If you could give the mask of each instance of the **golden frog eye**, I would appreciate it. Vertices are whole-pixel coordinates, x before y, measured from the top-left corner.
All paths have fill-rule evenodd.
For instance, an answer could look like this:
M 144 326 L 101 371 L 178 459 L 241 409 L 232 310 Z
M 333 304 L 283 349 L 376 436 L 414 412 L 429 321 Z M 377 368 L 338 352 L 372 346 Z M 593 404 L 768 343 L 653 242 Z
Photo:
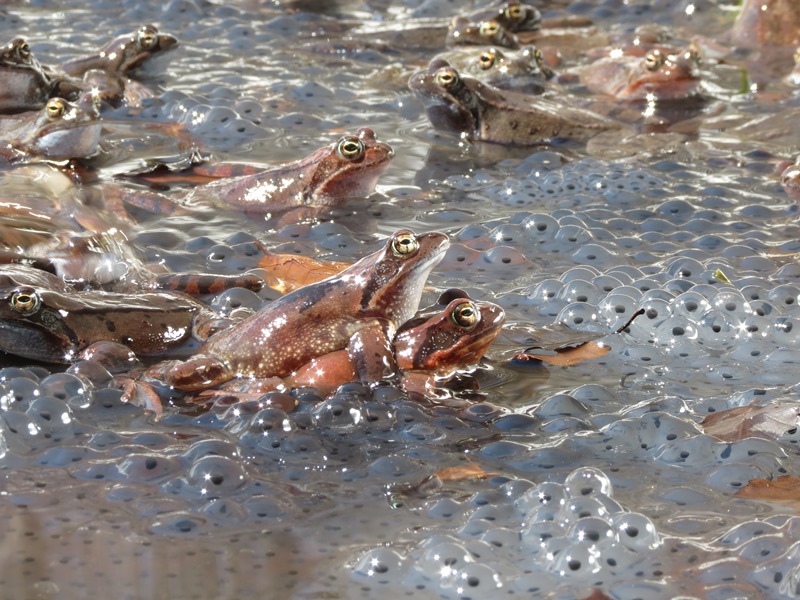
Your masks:
M 479 67 L 483 70 L 487 70 L 493 67 L 495 63 L 496 59 L 496 54 L 491 51 L 486 51 L 480 54 L 478 61 Z
M 646 55 L 644 59 L 644 65 L 647 70 L 654 71 L 661 67 L 664 63 L 664 59 L 662 55 L 657 50 Z
M 479 28 L 479 32 L 481 36 L 486 37 L 493 37 L 497 35 L 500 30 L 500 26 L 497 21 L 491 20 L 493 21 L 485 21 L 480 23 Z
M 436 71 L 434 78 L 436 83 L 440 86 L 446 89 L 451 89 L 459 82 L 459 75 L 454 69 L 447 67 L 443 67 Z
M 46 114 L 49 119 L 57 119 L 61 117 L 64 113 L 66 109 L 66 103 L 62 99 L 58 98 L 53 98 L 48 101 L 46 107 Z
M 505 17 L 511 21 L 522 21 L 524 17 L 524 12 L 521 5 L 517 4 L 512 4 L 505 9 L 504 13 Z
M 542 51 L 538 49 L 536 49 L 533 56 L 535 61 L 538 66 L 541 66 L 544 60 L 544 57 Z
M 472 328 L 479 322 L 480 314 L 476 306 L 472 302 L 466 301 L 465 302 L 458 304 L 451 313 L 451 320 L 456 326 L 465 329 Z
M 359 138 L 352 136 L 345 136 L 337 143 L 337 152 L 339 156 L 346 160 L 351 161 L 358 160 L 363 154 L 365 150 L 365 145 Z
M 392 243 L 392 249 L 396 256 L 407 256 L 411 255 L 417 251 L 419 247 L 419 243 L 416 237 L 413 233 L 408 232 L 404 233 L 401 233 L 396 236 Z
M 20 288 L 12 293 L 10 302 L 13 309 L 18 312 L 24 315 L 32 314 L 37 311 L 40 305 L 40 299 L 36 291 L 31 288 Z
M 31 53 L 30 48 L 27 42 L 21 41 L 16 47 L 15 51 L 18 58 L 26 62 L 30 57 Z
M 150 28 L 144 28 L 139 31 L 138 35 L 137 40 L 138 45 L 142 48 L 148 50 L 152 49 L 157 46 L 158 42 L 157 32 Z

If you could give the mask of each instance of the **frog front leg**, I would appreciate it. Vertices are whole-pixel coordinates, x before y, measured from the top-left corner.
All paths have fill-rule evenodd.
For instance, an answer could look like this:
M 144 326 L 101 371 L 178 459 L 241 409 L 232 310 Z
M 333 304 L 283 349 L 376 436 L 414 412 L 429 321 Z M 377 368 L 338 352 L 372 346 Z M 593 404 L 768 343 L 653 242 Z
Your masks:
M 395 379 L 398 374 L 397 366 L 392 348 L 390 336 L 394 329 L 387 321 L 380 321 L 361 329 L 351 336 L 347 347 L 348 353 L 360 381 L 365 384 L 372 386 L 384 381 Z

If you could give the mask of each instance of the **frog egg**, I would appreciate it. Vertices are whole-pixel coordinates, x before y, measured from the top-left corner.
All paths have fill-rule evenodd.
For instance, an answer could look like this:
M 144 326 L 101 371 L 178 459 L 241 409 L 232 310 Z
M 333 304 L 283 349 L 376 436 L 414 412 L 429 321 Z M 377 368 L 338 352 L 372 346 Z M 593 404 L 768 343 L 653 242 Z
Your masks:
M 552 482 L 545 482 L 525 491 L 515 502 L 515 506 L 523 515 L 526 520 L 535 518 L 528 513 L 539 509 L 542 506 L 553 506 L 558 507 L 565 501 L 566 497 L 563 486 L 560 484 Z
M 41 392 L 39 388 L 38 380 L 31 379 L 27 377 L 15 377 L 7 380 L 0 384 L 0 409 L 5 410 L 16 408 L 24 410 L 29 405 L 31 401 L 40 396 Z
M 572 278 L 565 282 L 565 285 L 558 294 L 558 298 L 570 303 L 575 302 L 579 302 L 595 304 L 603 296 L 595 285 L 584 279 L 576 278 Z
M 590 280 L 593 285 L 598 289 L 604 292 L 608 293 L 614 290 L 614 289 L 623 285 L 622 280 L 607 274 L 605 275 L 600 275 Z
M 556 279 L 545 279 L 536 285 L 528 296 L 540 304 L 550 300 L 557 299 L 558 295 L 564 287 L 564 283 Z
M 588 545 L 581 543 L 571 544 L 564 548 L 555 556 L 555 560 L 550 569 L 563 577 L 574 578 L 580 580 L 585 580 L 591 578 L 594 582 L 597 575 L 602 569 L 602 565 L 600 561 L 600 553 L 597 548 L 592 545 Z
M 105 367 L 94 361 L 77 361 L 67 369 L 66 373 L 76 376 L 83 382 L 85 386 L 92 387 L 101 387 L 106 385 L 111 381 L 112 376 Z M 0 392 L 1 397 L 3 392 Z
M 170 476 L 177 476 L 182 470 L 180 463 L 177 459 L 154 453 L 143 454 L 139 453 L 126 455 L 117 465 L 120 478 L 128 482 L 151 483 L 161 481 Z
M 666 261 L 667 267 L 667 273 L 674 277 L 678 277 L 686 279 L 696 277 L 706 270 L 703 264 L 696 260 L 691 258 L 679 258 Z
M 739 322 L 726 313 L 715 309 L 710 309 L 696 320 L 697 343 L 702 345 L 711 350 L 716 350 L 727 351 L 735 346 L 740 333 L 739 326 Z
M 759 564 L 772 558 L 780 556 L 787 548 L 787 537 L 782 534 L 775 534 L 771 535 L 763 535 L 750 540 L 744 543 L 738 551 L 738 555 L 754 564 Z
M 554 418 L 569 417 L 584 418 L 588 417 L 590 413 L 585 405 L 570 395 L 561 393 L 551 396 L 546 399 L 535 408 L 535 415 L 544 420 Z
M 768 292 L 767 299 L 783 310 L 787 310 L 797 306 L 800 299 L 800 289 L 795 286 L 786 284 L 777 286 Z
M 76 396 L 86 397 L 88 392 L 83 381 L 78 377 L 72 374 L 66 373 L 56 373 L 47 376 L 39 382 L 39 390 L 42 395 L 49 395 L 62 400 L 67 400 Z
M 582 245 L 587 244 L 595 239 L 587 229 L 578 225 L 564 225 L 560 224 L 559 230 L 554 237 L 553 241 L 559 243 L 562 248 L 567 245 Z
M 573 497 L 594 495 L 601 494 L 608 496 L 613 496 L 613 488 L 610 480 L 606 474 L 599 469 L 592 467 L 581 467 L 568 475 L 564 483 L 564 490 L 567 495 Z
M 406 567 L 407 559 L 395 551 L 389 548 L 375 548 L 367 552 L 358 559 L 353 567 L 352 574 L 355 579 L 365 584 L 376 585 L 399 584 Z
M 625 513 L 612 515 L 611 522 L 622 545 L 635 552 L 640 552 L 646 550 L 653 550 L 661 544 L 661 540 L 654 525 L 650 519 L 639 513 Z
M 795 345 L 800 344 L 800 319 L 788 316 L 778 316 L 772 322 L 769 331 L 770 337 L 775 339 L 779 345 Z
M 556 322 L 560 323 L 570 328 L 592 331 L 604 330 L 604 325 L 599 320 L 599 316 L 597 308 L 590 304 L 582 302 L 574 302 L 562 308 L 556 318 Z
M 604 322 L 612 329 L 622 326 L 631 318 L 637 307 L 639 294 L 632 296 L 625 293 L 621 293 L 615 290 L 613 293 L 609 294 L 599 303 L 598 310 L 599 316 L 602 322 Z
M 187 491 L 190 490 L 201 497 L 210 498 L 226 496 L 243 487 L 249 479 L 242 462 L 225 457 L 217 456 L 206 456 L 199 459 L 191 465 L 188 471 L 186 481 L 188 485 Z
M 800 587 L 800 542 L 796 542 L 780 556 L 756 566 L 753 568 L 751 577 L 753 581 L 766 590 L 773 593 L 775 597 L 780 596 L 792 598 L 796 597 L 797 591 Z

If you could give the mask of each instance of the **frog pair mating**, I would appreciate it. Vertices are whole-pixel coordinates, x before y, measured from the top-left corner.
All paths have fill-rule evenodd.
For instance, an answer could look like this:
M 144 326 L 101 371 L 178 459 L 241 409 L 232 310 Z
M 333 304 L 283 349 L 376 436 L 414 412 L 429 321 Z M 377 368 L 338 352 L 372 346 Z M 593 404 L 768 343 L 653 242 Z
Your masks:
M 398 379 L 398 369 L 411 368 L 437 372 L 454 370 L 479 358 L 497 334 L 504 319 L 503 310 L 494 305 L 446 295 L 447 306 L 438 305 L 405 326 L 416 312 L 428 274 L 441 259 L 449 245 L 448 236 L 435 232 L 415 236 L 411 231 L 401 231 L 392 235 L 383 249 L 364 258 L 336 275 L 288 294 L 241 322 L 210 337 L 196 355 L 187 361 L 168 361 L 155 365 L 146 371 L 145 377 L 160 381 L 180 391 L 192 392 L 207 389 L 236 379 L 251 385 L 311 385 L 329 388 L 354 378 L 371 385 Z M 151 391 L 144 381 L 133 381 L 126 384 L 126 397 L 150 404 Z

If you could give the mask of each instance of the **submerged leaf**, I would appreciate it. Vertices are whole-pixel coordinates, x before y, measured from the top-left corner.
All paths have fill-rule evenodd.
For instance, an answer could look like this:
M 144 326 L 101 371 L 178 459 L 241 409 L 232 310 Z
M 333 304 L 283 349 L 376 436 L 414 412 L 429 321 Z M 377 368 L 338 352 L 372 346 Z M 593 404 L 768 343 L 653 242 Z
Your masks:
M 717 412 L 706 417 L 701 423 L 705 433 L 724 441 L 731 442 L 738 441 L 747 437 L 760 437 L 770 439 L 777 439 L 789 430 L 797 427 L 800 414 L 800 406 L 797 402 L 789 401 L 778 401 L 765 406 L 754 406 L 738 407 Z
M 571 366 L 583 361 L 603 357 L 610 351 L 610 347 L 594 341 L 588 341 L 577 346 L 557 349 L 550 353 L 541 352 L 541 353 L 535 351 L 518 354 L 514 357 L 514 360 L 538 360 L 554 366 Z
M 791 504 L 795 510 L 800 510 L 800 478 L 794 476 L 786 475 L 778 477 L 776 480 L 760 479 L 754 479 L 735 493 L 736 497 L 758 500 L 774 501 Z

